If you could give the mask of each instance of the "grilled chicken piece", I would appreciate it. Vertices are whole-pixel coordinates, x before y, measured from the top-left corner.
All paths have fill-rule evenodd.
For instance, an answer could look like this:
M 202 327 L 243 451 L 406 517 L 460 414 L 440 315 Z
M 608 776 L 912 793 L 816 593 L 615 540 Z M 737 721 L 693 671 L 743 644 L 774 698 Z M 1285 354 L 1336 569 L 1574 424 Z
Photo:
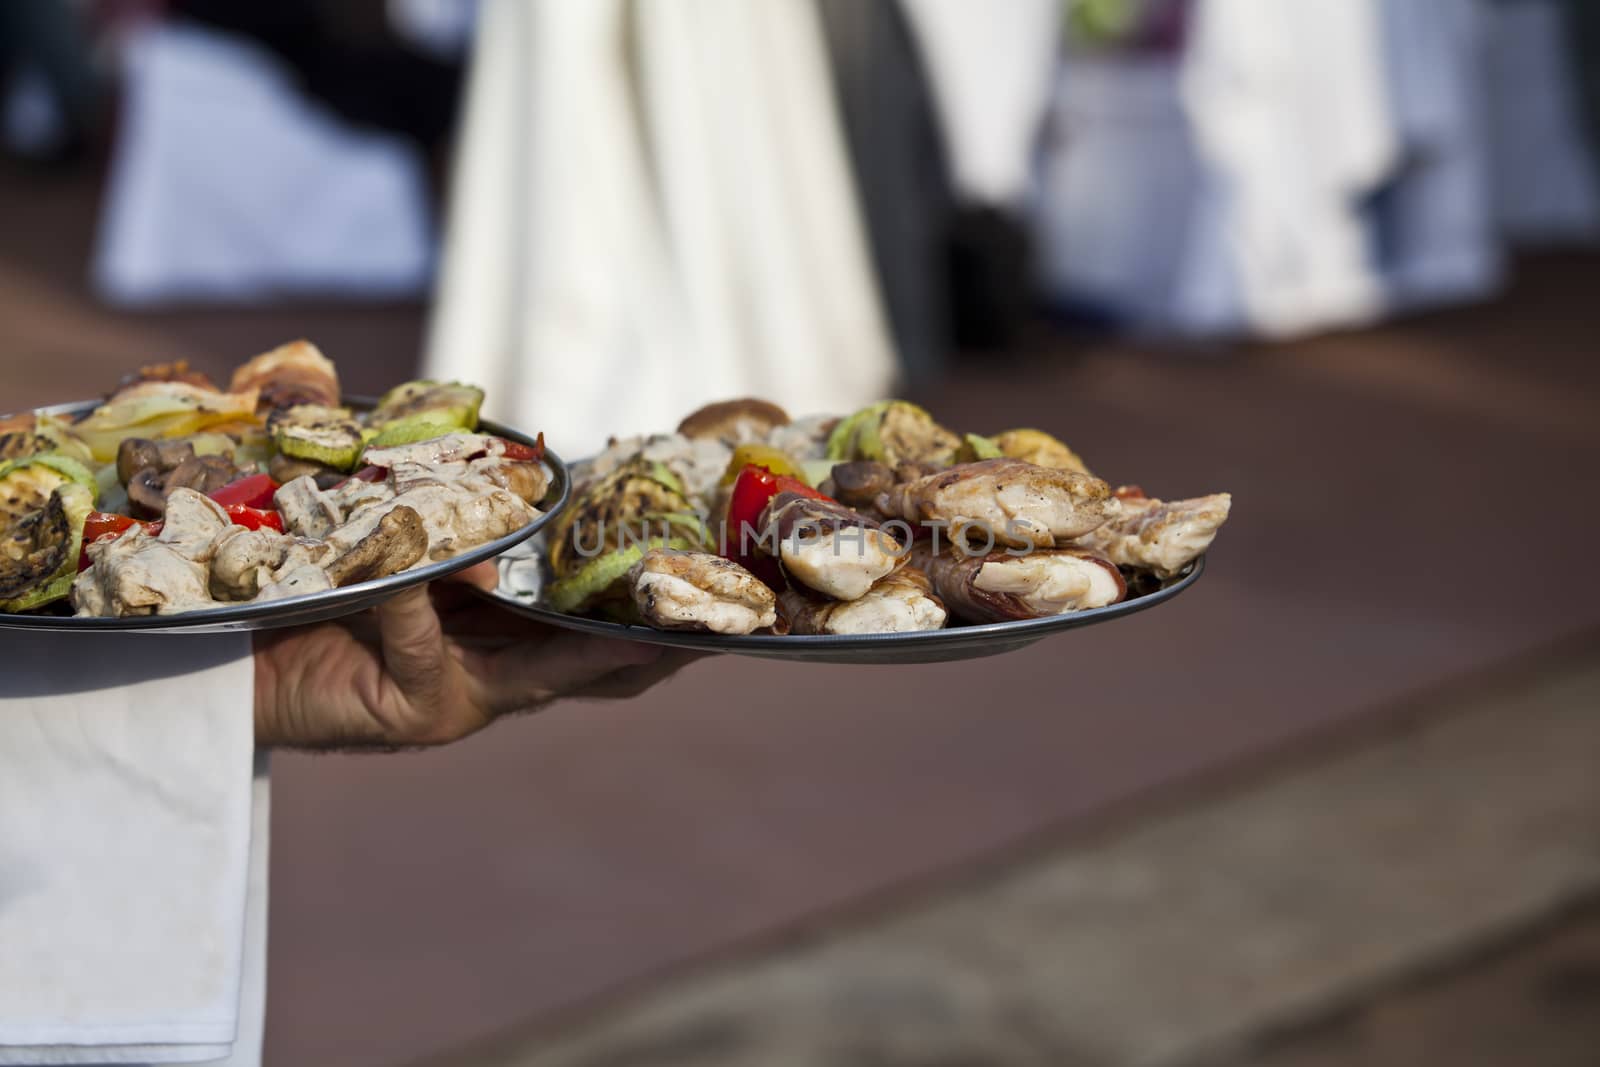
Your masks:
M 1102 554 L 1120 566 L 1150 571 L 1159 578 L 1171 578 L 1208 549 L 1229 515 L 1231 507 L 1231 494 L 1222 493 L 1169 502 L 1132 494 L 1122 497 L 1122 514 L 1078 539 L 1078 544 Z
M 853 600 L 865 595 L 875 582 L 894 571 L 903 562 L 904 552 L 899 542 L 876 522 L 832 501 L 803 496 L 792 492 L 782 492 L 773 497 L 757 524 L 764 537 L 775 537 L 777 553 L 789 578 L 818 593 L 840 600 Z
M 789 633 L 799 635 L 897 633 L 941 629 L 947 620 L 946 608 L 935 594 L 927 575 L 913 567 L 904 567 L 877 581 L 865 595 L 850 601 L 826 600 L 791 588 L 782 594 L 781 601 Z
M 955 548 L 935 554 L 926 546 L 919 546 L 913 556 L 913 565 L 926 569 L 936 592 L 954 615 L 970 623 L 1006 622 L 1049 617 L 1073 611 L 1105 606 L 1123 600 L 1127 586 L 1114 563 L 1083 549 L 1036 549 L 1023 556 L 1002 551 L 970 556 Z
M 1046 468 L 1007 457 L 959 465 L 902 484 L 881 495 L 876 505 L 881 512 L 914 523 L 929 523 L 948 527 L 950 540 L 962 549 L 992 548 L 994 544 L 1016 547 L 1052 547 L 1093 530 L 1118 513 L 1120 505 L 1105 482 L 1076 472 Z
M 212 595 L 218 600 L 248 600 L 256 596 L 262 587 L 271 581 L 273 572 L 283 563 L 293 538 L 266 528 L 251 530 L 241 526 L 233 526 L 216 536 L 212 546 L 209 586 Z
M 178 488 L 168 497 L 166 513 L 158 540 L 176 550 L 187 558 L 199 563 L 207 563 L 211 559 L 213 543 L 219 534 L 232 529 L 232 521 L 223 507 L 198 491 L 187 488 Z
M 274 505 L 282 515 L 286 529 L 292 533 L 311 538 L 324 539 L 344 521 L 343 513 L 333 498 L 319 488 L 311 475 L 305 475 L 279 487 L 274 496 Z
M 190 489 L 176 489 L 170 498 L 162 532 L 153 538 L 143 527 L 134 529 L 118 538 L 89 546 L 90 568 L 80 574 L 73 587 L 73 601 L 80 615 L 128 616 L 171 613 L 212 607 L 207 567 L 217 535 L 231 528 L 226 512 L 208 498 Z
M 652 549 L 634 566 L 628 578 L 632 599 L 643 621 L 656 628 L 674 630 L 705 630 L 722 634 L 747 634 L 776 623 L 776 597 L 765 584 L 735 562 L 705 553 Z

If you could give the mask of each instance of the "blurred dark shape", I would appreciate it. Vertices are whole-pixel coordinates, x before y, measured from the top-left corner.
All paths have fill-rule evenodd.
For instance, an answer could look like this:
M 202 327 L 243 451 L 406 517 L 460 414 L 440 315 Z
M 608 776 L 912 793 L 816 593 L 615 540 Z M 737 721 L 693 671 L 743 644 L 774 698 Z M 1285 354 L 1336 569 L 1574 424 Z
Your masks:
M 444 147 L 453 127 L 460 97 L 462 65 L 423 53 L 392 31 L 381 0 L 352 0 L 334 5 L 313 0 L 273 0 L 269 4 L 234 0 L 174 0 L 172 12 L 208 26 L 254 40 L 274 53 L 297 74 L 304 91 L 350 122 L 408 136 L 432 153 Z
M 1035 287 L 1033 283 L 1031 239 L 1023 219 L 1013 211 L 990 205 L 967 205 L 958 210 L 953 223 L 949 248 L 952 332 L 959 348 L 981 351 L 1008 350 L 1017 347 L 1032 316 Z
M 818 0 L 850 157 L 884 304 L 905 379 L 913 384 L 935 378 L 948 366 L 951 338 L 948 302 L 951 286 L 944 266 L 954 198 L 945 150 L 921 56 L 899 5 L 893 0 Z
M 1564 0 L 1567 16 L 1568 37 L 1571 43 L 1573 60 L 1572 67 L 1576 72 L 1575 92 L 1578 96 L 1589 145 L 1600 145 L 1600 5 L 1591 0 Z
M 5 0 L 0 3 L 0 104 L 11 121 L 13 106 L 25 107 L 36 112 L 20 122 L 8 121 L 4 147 L 8 153 L 33 163 L 68 164 L 82 157 L 91 140 L 99 116 L 103 93 L 82 29 L 71 7 L 60 0 Z

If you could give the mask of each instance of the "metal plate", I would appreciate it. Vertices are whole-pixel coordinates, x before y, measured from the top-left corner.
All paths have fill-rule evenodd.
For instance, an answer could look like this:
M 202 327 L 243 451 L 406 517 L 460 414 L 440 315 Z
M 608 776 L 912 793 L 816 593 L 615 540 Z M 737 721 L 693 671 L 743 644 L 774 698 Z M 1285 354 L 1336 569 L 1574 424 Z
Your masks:
M 617 639 L 702 651 L 748 655 L 763 658 L 846 664 L 916 664 L 978 658 L 1010 652 L 1061 632 L 1125 617 L 1173 599 L 1195 583 L 1204 570 L 1204 557 L 1197 559 L 1180 574 L 1150 593 L 1112 605 L 1038 620 L 961 626 L 909 633 L 832 636 L 727 635 L 662 630 L 558 613 L 538 603 L 544 577 L 544 561 L 537 545 L 530 542 L 499 560 L 500 582 L 495 592 L 482 594 L 503 607 L 549 625 Z
M 552 478 L 549 490 L 538 506 L 542 512 L 533 522 L 510 534 L 447 559 L 347 587 L 262 603 L 244 603 L 168 615 L 125 617 L 83 617 L 40 614 L 0 614 L 0 629 L 91 632 L 196 633 L 269 629 L 321 622 L 367 609 L 412 586 L 432 581 L 492 558 L 529 539 L 566 506 L 572 491 L 567 467 L 555 453 L 546 448 L 543 465 Z M 489 421 L 481 421 L 478 431 L 532 446 L 535 438 Z M 94 409 L 101 401 L 89 401 L 37 409 L 41 414 L 78 415 Z M 376 404 L 373 398 L 351 397 L 344 402 L 355 410 L 367 410 Z

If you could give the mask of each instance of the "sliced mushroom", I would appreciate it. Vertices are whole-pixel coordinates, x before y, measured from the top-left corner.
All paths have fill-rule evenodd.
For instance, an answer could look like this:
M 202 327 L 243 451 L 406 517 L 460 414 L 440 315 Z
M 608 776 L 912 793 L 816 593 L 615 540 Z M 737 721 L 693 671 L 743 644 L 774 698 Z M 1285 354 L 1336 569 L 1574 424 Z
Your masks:
M 327 576 L 334 587 L 341 587 L 386 576 L 405 569 L 422 558 L 428 549 L 428 536 L 422 517 L 416 510 L 404 505 L 397 505 L 384 514 L 374 529 L 345 553 L 327 566 Z
M 238 476 L 238 470 L 227 457 L 215 455 L 197 456 L 191 455 L 175 467 L 166 477 L 163 486 L 167 494 L 178 488 L 189 488 L 208 495 L 233 481 Z
M 706 405 L 684 418 L 677 427 L 677 432 L 689 438 L 715 438 L 732 444 L 763 440 L 774 428 L 786 425 L 791 421 L 789 415 L 780 407 L 768 401 L 752 398 L 743 398 Z
M 161 468 L 161 455 L 159 446 L 154 440 L 131 437 L 123 440 L 118 447 L 116 466 L 119 480 L 124 486 L 128 486 L 139 472 L 154 468 L 159 472 Z
M 823 493 L 852 508 L 870 507 L 874 505 L 878 496 L 889 491 L 897 482 L 894 470 L 882 463 L 863 460 L 837 464 L 833 467 L 829 480 L 831 484 L 824 484 Z
M 164 484 L 164 475 L 155 467 L 147 467 L 136 472 L 127 485 L 128 495 L 137 516 L 147 518 L 163 515 L 166 507 Z

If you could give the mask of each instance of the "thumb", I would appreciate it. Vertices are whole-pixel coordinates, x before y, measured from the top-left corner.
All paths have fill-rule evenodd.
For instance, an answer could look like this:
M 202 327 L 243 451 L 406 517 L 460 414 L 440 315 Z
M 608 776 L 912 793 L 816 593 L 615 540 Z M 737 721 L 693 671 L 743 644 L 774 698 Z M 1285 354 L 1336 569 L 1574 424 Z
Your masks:
M 379 631 L 381 653 L 385 669 L 408 703 L 427 708 L 437 708 L 445 689 L 445 672 L 450 661 L 446 652 L 440 621 L 424 584 L 409 588 L 378 605 L 375 610 Z

